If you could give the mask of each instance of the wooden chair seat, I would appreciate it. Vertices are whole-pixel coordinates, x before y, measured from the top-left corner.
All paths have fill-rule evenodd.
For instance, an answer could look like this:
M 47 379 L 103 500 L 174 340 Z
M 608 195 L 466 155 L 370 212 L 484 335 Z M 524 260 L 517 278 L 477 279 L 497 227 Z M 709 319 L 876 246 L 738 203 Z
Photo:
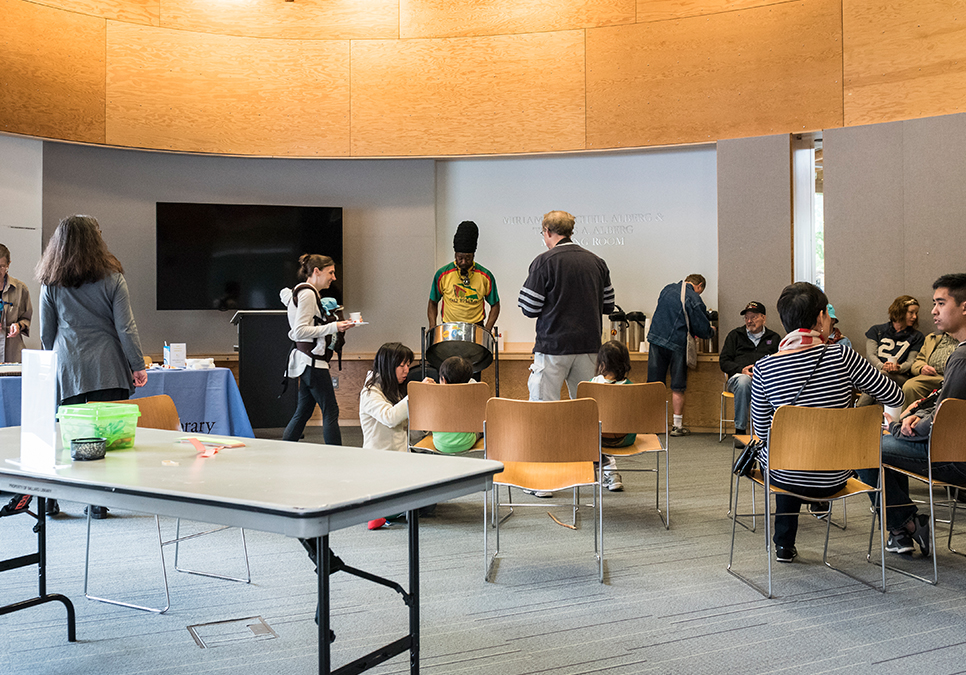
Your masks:
M 664 452 L 664 447 L 658 434 L 638 434 L 633 444 L 629 446 L 616 448 L 610 447 L 603 447 L 602 452 L 607 455 L 618 457 L 626 457 L 649 452 Z
M 422 451 L 443 454 L 462 454 L 460 453 L 443 453 L 438 450 L 433 443 L 432 434 L 429 434 L 419 441 L 409 446 L 413 449 L 417 449 Z M 483 451 L 484 446 L 484 442 L 482 438 L 479 438 L 474 444 L 473 446 L 463 452 Z
M 593 485 L 596 481 L 596 471 L 593 462 L 565 462 L 557 463 L 504 461 L 504 471 L 495 475 L 493 479 L 495 483 L 526 489 L 540 491 L 552 491 L 587 485 Z

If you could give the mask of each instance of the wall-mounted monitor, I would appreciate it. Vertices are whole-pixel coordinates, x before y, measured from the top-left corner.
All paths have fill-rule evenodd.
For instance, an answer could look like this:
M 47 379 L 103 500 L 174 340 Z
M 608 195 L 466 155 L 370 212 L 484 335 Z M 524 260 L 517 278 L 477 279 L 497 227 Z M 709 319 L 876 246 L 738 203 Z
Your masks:
M 278 297 L 280 289 L 293 286 L 297 281 L 298 257 L 304 253 L 319 253 L 335 259 L 337 277 L 342 277 L 343 219 L 342 207 L 177 203 L 157 202 L 156 208 L 157 310 L 193 310 L 284 309 Z M 341 289 L 336 281 L 329 293 L 341 303 Z

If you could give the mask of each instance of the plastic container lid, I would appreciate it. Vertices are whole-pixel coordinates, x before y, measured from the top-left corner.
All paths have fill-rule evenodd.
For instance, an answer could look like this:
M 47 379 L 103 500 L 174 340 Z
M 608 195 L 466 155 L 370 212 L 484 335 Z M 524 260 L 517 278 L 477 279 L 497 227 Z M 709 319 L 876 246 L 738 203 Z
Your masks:
M 106 402 L 91 402 L 83 404 L 58 406 L 57 418 L 86 419 L 100 419 L 130 417 L 138 418 L 141 414 L 137 405 Z

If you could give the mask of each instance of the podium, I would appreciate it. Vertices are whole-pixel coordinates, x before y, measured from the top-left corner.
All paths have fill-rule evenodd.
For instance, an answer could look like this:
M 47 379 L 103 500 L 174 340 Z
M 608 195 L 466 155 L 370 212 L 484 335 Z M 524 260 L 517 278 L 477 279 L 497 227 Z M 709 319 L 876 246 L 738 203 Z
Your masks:
M 287 389 L 280 398 L 282 378 L 285 372 L 289 353 L 293 345 L 288 338 L 289 327 L 286 310 L 242 310 L 235 313 L 231 320 L 238 330 L 239 376 L 239 389 L 253 428 L 274 428 L 286 426 L 296 409 L 298 386 L 297 381 L 290 381 Z

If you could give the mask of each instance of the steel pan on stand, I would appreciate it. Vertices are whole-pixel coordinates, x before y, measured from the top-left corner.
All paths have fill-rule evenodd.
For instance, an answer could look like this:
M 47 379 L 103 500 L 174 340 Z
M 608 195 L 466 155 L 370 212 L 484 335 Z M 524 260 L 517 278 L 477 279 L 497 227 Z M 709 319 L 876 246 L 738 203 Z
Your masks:
M 473 366 L 475 372 L 481 372 L 491 364 L 495 364 L 495 395 L 499 397 L 499 351 L 497 341 L 492 334 L 479 325 L 470 323 L 451 322 L 439 324 L 429 331 L 422 329 L 423 361 L 438 369 L 444 360 L 453 356 L 459 356 L 468 360 Z

